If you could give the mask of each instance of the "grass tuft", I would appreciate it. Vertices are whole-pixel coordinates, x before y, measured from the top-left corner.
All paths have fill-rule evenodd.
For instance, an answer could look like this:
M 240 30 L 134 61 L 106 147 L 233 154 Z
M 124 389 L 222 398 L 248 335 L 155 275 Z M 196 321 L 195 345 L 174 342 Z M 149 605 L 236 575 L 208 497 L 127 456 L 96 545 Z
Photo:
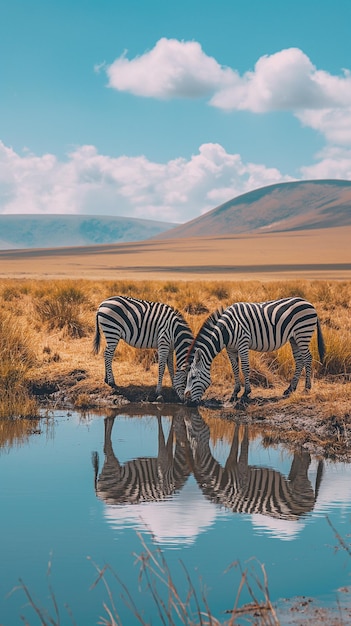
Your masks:
M 0 369 L 0 418 L 5 417 L 28 417 L 37 415 L 37 404 L 28 391 L 27 376 L 30 369 L 35 365 L 36 359 L 34 350 L 31 344 L 31 337 L 26 324 L 6 311 L 0 310 L 0 352 L 1 356 Z

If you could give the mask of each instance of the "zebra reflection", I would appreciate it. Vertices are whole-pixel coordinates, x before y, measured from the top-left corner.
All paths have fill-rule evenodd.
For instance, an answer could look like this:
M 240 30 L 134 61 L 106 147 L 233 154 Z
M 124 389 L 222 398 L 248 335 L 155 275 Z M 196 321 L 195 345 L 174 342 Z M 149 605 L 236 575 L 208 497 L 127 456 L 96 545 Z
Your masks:
M 219 464 L 213 456 L 210 448 L 210 429 L 197 411 L 193 411 L 190 418 L 185 416 L 187 436 L 191 453 L 193 474 L 204 495 L 212 501 L 238 513 L 261 514 L 275 518 L 286 520 L 296 520 L 305 514 L 313 510 L 317 497 L 323 470 L 323 462 L 319 462 L 315 491 L 308 477 L 308 471 L 311 461 L 310 453 L 304 451 L 294 454 L 288 478 L 272 468 L 252 466 L 248 464 L 249 441 L 248 426 L 244 425 L 244 432 L 241 446 L 239 446 L 239 426 L 235 425 L 233 438 L 228 456 L 224 468 Z
M 97 497 L 107 504 L 136 504 L 144 502 L 159 501 L 164 500 L 182 488 L 190 473 L 186 460 L 186 451 L 183 445 L 175 437 L 174 418 L 172 418 L 170 430 L 166 441 L 163 429 L 161 417 L 157 415 L 158 425 L 158 452 L 157 457 L 140 457 L 121 464 L 114 452 L 111 437 L 115 417 L 109 417 L 104 419 L 104 453 L 105 457 L 103 466 L 99 476 L 99 458 L 97 452 L 93 452 L 92 459 L 95 472 L 95 490 Z

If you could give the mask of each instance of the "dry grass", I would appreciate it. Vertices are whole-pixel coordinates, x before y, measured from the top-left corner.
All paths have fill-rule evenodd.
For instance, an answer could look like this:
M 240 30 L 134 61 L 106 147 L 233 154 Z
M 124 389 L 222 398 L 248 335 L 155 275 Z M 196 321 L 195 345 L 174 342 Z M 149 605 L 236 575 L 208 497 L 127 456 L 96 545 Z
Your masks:
M 129 612 L 127 623 L 137 623 L 146 626 L 151 623 L 144 615 L 144 602 L 139 600 L 146 594 L 152 600 L 152 621 L 169 626 L 183 625 L 194 626 L 234 626 L 240 620 L 260 626 L 279 626 L 280 622 L 275 609 L 270 599 L 267 576 L 263 565 L 253 560 L 244 570 L 238 561 L 230 565 L 227 572 L 234 568 L 239 570 L 241 577 L 237 591 L 233 593 L 233 605 L 224 610 L 225 618 L 217 619 L 212 611 L 206 592 L 206 588 L 202 580 L 194 581 L 182 561 L 180 561 L 182 580 L 177 583 L 162 551 L 154 542 L 150 547 L 141 534 L 137 533 L 143 549 L 139 555 L 134 554 L 139 571 L 138 576 L 138 593 L 133 595 L 121 576 L 107 564 L 101 567 L 91 561 L 98 575 L 90 590 L 101 584 L 105 589 L 106 599 L 103 603 L 104 613 L 97 623 L 106 626 L 123 626 L 126 622 L 121 619 L 118 608 L 122 599 Z M 28 606 L 43 626 L 59 626 L 62 622 L 62 610 L 56 598 L 51 582 L 51 562 L 48 564 L 48 595 L 51 608 L 42 607 L 34 598 L 32 591 L 22 579 L 12 593 L 22 591 L 26 599 Z M 65 612 L 72 623 L 76 623 L 70 607 L 65 605 Z M 247 592 L 250 602 L 243 604 L 241 598 L 243 591 Z M 31 622 L 25 621 L 28 626 Z
M 328 382 L 328 396 L 333 398 L 333 413 L 337 412 L 338 402 L 343 408 L 345 398 L 349 397 L 351 370 L 351 313 L 351 281 L 238 281 L 128 281 L 99 281 L 80 279 L 45 280 L 25 279 L 5 279 L 0 282 L 0 346 L 2 357 L 0 372 L 0 415 L 33 414 L 33 405 L 28 412 L 18 411 L 11 405 L 10 398 L 36 384 L 51 384 L 73 376 L 80 385 L 76 394 L 78 406 L 87 406 L 87 395 L 91 389 L 107 393 L 108 389 L 103 382 L 104 368 L 102 353 L 96 357 L 91 354 L 96 310 L 100 302 L 107 297 L 118 294 L 166 302 L 181 311 L 194 333 L 198 331 L 209 312 L 237 301 L 259 301 L 294 295 L 303 296 L 314 304 L 320 317 L 326 342 L 326 366 L 319 364 L 315 335 L 312 341 L 313 364 L 315 383 L 311 398 L 323 404 L 323 388 Z M 250 353 L 253 394 L 271 394 L 283 389 L 292 373 L 293 362 L 289 345 L 274 353 Z M 134 385 L 156 386 L 157 364 L 154 352 L 134 349 L 121 342 L 116 352 L 114 367 L 117 385 L 126 387 Z M 206 395 L 223 400 L 230 396 L 233 384 L 233 377 L 227 357 L 223 351 L 215 360 L 212 367 L 212 383 Z M 170 385 L 169 374 L 165 374 L 164 385 Z
M 142 596 L 146 594 L 151 600 L 152 619 L 158 623 L 173 626 L 184 624 L 191 626 L 234 626 L 238 624 L 253 624 L 257 626 L 279 626 L 286 623 L 296 626 L 301 623 L 302 615 L 304 625 L 346 626 L 349 622 L 350 614 L 350 607 L 347 600 L 342 606 L 339 601 L 328 607 L 320 607 L 311 598 L 305 597 L 286 599 L 273 604 L 270 598 L 269 583 L 264 566 L 255 559 L 249 559 L 244 569 L 240 562 L 233 562 L 224 573 L 229 576 L 232 570 L 238 570 L 240 574 L 240 582 L 233 589 L 232 605 L 223 610 L 219 619 L 214 615 L 207 593 L 206 583 L 200 576 L 196 579 L 190 575 L 182 560 L 179 561 L 181 578 L 175 576 L 175 567 L 171 570 L 162 551 L 154 542 L 149 545 L 139 532 L 137 534 L 141 542 L 142 552 L 134 555 L 138 566 L 138 594 L 132 593 L 123 579 L 108 563 L 101 567 L 90 559 L 97 575 L 90 592 L 98 585 L 103 586 L 105 591 L 105 599 L 103 603 L 104 613 L 97 623 L 106 626 L 124 626 L 125 622 L 120 617 L 120 603 L 123 602 L 129 613 L 127 623 L 138 623 L 145 626 L 151 622 L 144 615 Z M 19 584 L 12 592 L 22 592 L 34 616 L 39 619 L 42 626 L 60 626 L 63 617 L 68 618 L 70 623 L 76 624 L 75 617 L 66 603 L 63 610 L 57 600 L 51 581 L 51 562 L 49 562 L 47 574 L 49 608 L 39 605 L 34 597 L 33 592 L 23 580 L 19 579 Z M 327 517 L 329 524 L 338 541 L 339 546 L 347 555 L 351 556 L 350 546 Z M 250 602 L 243 603 L 242 597 L 244 591 Z M 33 623 L 26 621 L 27 626 Z
M 1 306 L 0 311 L 0 352 L 1 356 L 0 367 L 0 417 L 15 416 L 25 417 L 37 415 L 37 406 L 35 400 L 30 396 L 26 379 L 28 372 L 34 368 L 36 363 L 35 351 L 30 326 L 26 317 L 21 315 L 16 316 Z

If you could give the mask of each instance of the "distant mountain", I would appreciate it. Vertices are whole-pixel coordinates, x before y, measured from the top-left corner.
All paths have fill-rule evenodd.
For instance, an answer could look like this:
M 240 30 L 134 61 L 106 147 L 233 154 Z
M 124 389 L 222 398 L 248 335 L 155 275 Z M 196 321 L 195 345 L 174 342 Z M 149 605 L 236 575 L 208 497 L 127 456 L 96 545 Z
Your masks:
M 294 230 L 324 228 L 347 225 L 351 225 L 351 181 L 341 180 L 313 180 L 291 182 L 276 184 L 261 188 L 239 196 L 217 207 L 198 218 L 176 227 L 156 236 L 157 239 L 182 238 L 231 234 L 262 232 L 281 232 Z
M 89 246 L 95 244 L 119 243 L 144 240 L 173 227 L 175 224 L 165 222 L 142 219 L 138 219 L 123 217 L 99 216 L 52 214 L 26 214 L 4 215 L 0 214 L 0 249 L 41 248 L 50 248 L 72 246 Z

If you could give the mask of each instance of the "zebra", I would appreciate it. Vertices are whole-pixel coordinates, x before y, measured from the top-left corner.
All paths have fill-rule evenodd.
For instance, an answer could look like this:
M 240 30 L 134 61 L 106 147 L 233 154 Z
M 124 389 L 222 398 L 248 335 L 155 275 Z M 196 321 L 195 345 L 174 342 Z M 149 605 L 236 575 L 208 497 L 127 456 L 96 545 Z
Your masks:
M 184 417 L 192 461 L 191 469 L 196 480 L 204 495 L 211 501 L 236 513 L 260 514 L 278 519 L 296 520 L 314 509 L 322 479 L 324 465 L 322 460 L 318 465 L 314 490 L 307 474 L 311 461 L 311 455 L 306 451 L 294 452 L 288 478 L 273 468 L 249 465 L 249 429 L 247 424 L 243 425 L 243 435 L 239 452 L 239 438 L 240 424 L 235 424 L 231 445 L 224 467 L 215 459 L 210 449 L 210 429 L 196 408 L 190 415 Z
M 112 360 L 120 338 L 131 346 L 139 348 L 158 348 L 158 380 L 156 390 L 157 399 L 162 401 L 162 382 L 165 370 L 167 364 L 172 382 L 179 399 L 183 400 L 186 378 L 184 371 L 174 381 L 174 369 L 173 354 L 175 351 L 177 371 L 183 365 L 189 348 L 194 338 L 191 329 L 179 311 L 164 303 L 144 300 L 119 295 L 106 299 L 99 305 L 96 315 L 96 330 L 93 345 L 93 353 L 98 354 L 100 347 L 100 325 L 105 336 L 107 345 L 104 352 L 105 366 L 105 382 L 114 389 L 116 385 L 112 369 Z
M 190 474 L 186 460 L 186 450 L 175 435 L 174 419 L 173 417 L 167 440 L 165 438 L 160 414 L 158 417 L 158 452 L 157 457 L 142 457 L 130 460 L 121 464 L 114 452 L 111 438 L 115 417 L 107 417 L 104 421 L 104 453 L 105 457 L 103 466 L 99 476 L 99 456 L 97 452 L 92 452 L 92 459 L 95 477 L 94 483 L 96 496 L 107 504 L 137 504 L 143 502 L 161 501 L 181 490 Z
M 310 340 L 317 327 L 318 348 L 320 361 L 324 362 L 325 346 L 317 312 L 312 304 L 299 297 L 291 297 L 281 299 L 255 303 L 242 302 L 234 303 L 224 310 L 218 310 L 207 318 L 190 348 L 183 368 L 187 371 L 187 381 L 184 394 L 186 401 L 197 404 L 211 383 L 210 371 L 213 359 L 225 347 L 233 370 L 235 384 L 230 401 L 236 401 L 241 388 L 239 372 L 239 357 L 244 378 L 244 392 L 241 398 L 241 402 L 246 402 L 251 391 L 249 379 L 250 372 L 249 363 L 249 349 L 261 352 L 277 350 L 289 340 L 295 362 L 295 370 L 292 380 L 283 395 L 288 396 L 296 389 L 303 367 L 305 367 L 305 390 L 311 389 L 311 376 L 312 356 L 309 348 Z

